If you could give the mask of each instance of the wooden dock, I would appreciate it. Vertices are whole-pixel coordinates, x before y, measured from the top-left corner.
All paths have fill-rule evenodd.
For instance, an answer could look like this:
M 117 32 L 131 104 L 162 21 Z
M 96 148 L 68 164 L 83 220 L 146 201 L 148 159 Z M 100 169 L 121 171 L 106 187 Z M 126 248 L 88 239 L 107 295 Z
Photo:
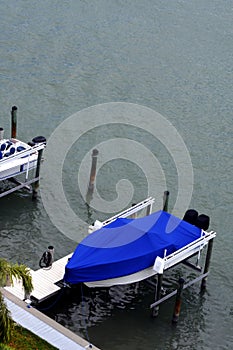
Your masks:
M 70 253 L 64 257 L 54 262 L 53 263 L 51 269 L 45 269 L 41 268 L 35 271 L 31 269 L 30 270 L 32 278 L 32 283 L 34 288 L 30 296 L 31 300 L 36 301 L 34 302 L 39 303 L 47 299 L 57 293 L 62 288 L 57 284 L 64 279 L 63 278 L 65 271 L 65 267 L 69 259 L 73 253 Z M 147 216 L 151 212 L 153 203 L 155 199 L 149 196 L 148 198 L 137 204 L 106 220 L 101 224 L 104 226 L 115 220 L 116 218 L 121 217 L 128 217 L 132 215 L 145 208 L 146 208 L 147 212 Z M 25 301 L 25 296 L 23 287 L 21 281 L 14 280 L 13 286 L 4 287 L 5 289 L 18 298 Z M 88 228 L 93 232 L 97 227 L 91 226 Z
M 29 330 L 52 345 L 57 349 L 64 350 L 86 350 L 84 349 L 101 350 L 89 342 L 73 332 L 42 313 L 34 307 L 29 307 L 21 300 L 7 291 L 3 289 L 1 291 L 4 297 L 4 301 L 6 302 L 8 309 L 11 313 L 11 316 L 16 323 Z
M 34 288 L 30 296 L 32 300 L 34 300 L 38 303 L 43 301 L 57 293 L 61 288 L 57 285 L 63 278 L 65 271 L 65 266 L 73 253 L 70 254 L 54 262 L 53 263 L 50 269 L 39 269 L 35 271 L 30 269 L 30 271 L 32 278 L 32 283 Z M 26 299 L 25 298 L 24 290 L 21 281 L 14 280 L 13 286 L 3 287 L 10 293 L 22 300 Z

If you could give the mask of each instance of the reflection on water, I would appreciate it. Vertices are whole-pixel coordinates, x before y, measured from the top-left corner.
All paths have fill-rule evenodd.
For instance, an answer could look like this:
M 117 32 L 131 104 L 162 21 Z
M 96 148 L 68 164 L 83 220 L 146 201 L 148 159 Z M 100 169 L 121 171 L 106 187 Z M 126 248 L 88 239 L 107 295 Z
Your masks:
M 150 338 L 153 345 L 158 336 L 161 337 L 167 333 L 165 349 L 175 348 L 176 343 L 189 349 L 196 349 L 192 344 L 200 329 L 204 330 L 203 307 L 202 302 L 206 298 L 199 295 L 199 285 L 184 291 L 183 296 L 184 301 L 182 308 L 179 324 L 181 324 L 182 334 L 176 333 L 175 328 L 171 323 L 175 299 L 173 298 L 164 303 L 160 307 L 160 312 L 158 318 L 152 318 L 149 305 L 154 302 L 156 283 L 156 278 L 152 278 L 149 283 L 145 281 L 129 285 L 117 286 L 106 288 L 91 289 L 81 285 L 71 288 L 66 288 L 55 298 L 39 306 L 41 310 L 61 324 L 105 350 L 112 346 L 115 348 L 127 349 L 129 344 L 133 348 L 133 344 L 139 343 L 137 349 L 143 349 L 147 342 L 144 337 L 151 337 L 149 330 L 154 332 L 155 338 Z M 164 293 L 168 293 L 177 288 L 177 283 L 180 276 L 185 276 L 186 281 L 194 277 L 192 273 L 186 271 L 181 267 L 166 272 L 163 285 L 164 289 Z M 117 329 L 116 334 L 109 330 L 117 323 Z M 193 330 L 192 336 L 188 335 L 191 326 Z M 137 332 L 132 331 L 137 328 Z M 115 347 L 113 344 L 119 344 Z

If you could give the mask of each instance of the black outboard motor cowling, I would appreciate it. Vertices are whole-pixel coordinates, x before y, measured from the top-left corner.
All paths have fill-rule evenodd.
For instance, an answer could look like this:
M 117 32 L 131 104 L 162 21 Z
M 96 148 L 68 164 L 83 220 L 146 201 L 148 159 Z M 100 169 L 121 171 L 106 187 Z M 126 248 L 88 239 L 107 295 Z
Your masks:
M 196 221 L 198 217 L 198 212 L 194 209 L 190 209 L 186 211 L 184 216 L 183 219 L 185 221 L 193 225 L 196 225 Z
M 196 226 L 200 228 L 205 231 L 208 230 L 210 222 L 210 220 L 209 216 L 208 216 L 204 214 L 200 214 L 197 219 L 196 222 Z

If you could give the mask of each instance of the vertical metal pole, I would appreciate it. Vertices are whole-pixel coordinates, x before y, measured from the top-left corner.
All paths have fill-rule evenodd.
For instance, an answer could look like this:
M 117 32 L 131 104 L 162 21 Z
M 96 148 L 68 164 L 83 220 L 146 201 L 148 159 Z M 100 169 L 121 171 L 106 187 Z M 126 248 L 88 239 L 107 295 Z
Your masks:
M 11 138 L 16 138 L 17 130 L 17 107 L 15 106 L 12 107 L 11 116 Z
M 130 215 L 130 218 L 137 218 L 137 213 L 132 213 L 134 214 Z M 137 203 L 132 203 L 131 207 L 134 207 L 136 204 Z
M 35 178 L 38 178 L 35 182 L 33 186 L 33 191 L 32 198 L 33 200 L 37 198 L 39 186 L 39 182 L 40 168 L 41 161 L 42 157 L 43 149 L 40 149 L 38 152 L 37 166 L 36 169 Z
M 163 279 L 163 274 L 157 274 L 157 283 L 155 295 L 155 302 L 159 300 L 161 296 L 162 283 Z M 153 317 L 157 317 L 159 312 L 159 306 L 160 305 L 156 306 L 152 309 L 152 315 Z
M 146 216 L 150 215 L 152 211 L 152 204 L 151 204 L 147 206 L 146 212 Z
M 164 191 L 163 202 L 163 211 L 166 211 L 167 213 L 168 209 L 168 205 L 169 195 L 169 191 Z
M 185 282 L 183 278 L 180 278 L 179 281 L 179 287 L 177 291 L 175 305 L 172 319 L 172 323 L 175 324 L 177 323 L 180 315 L 181 305 L 181 297 L 183 289 L 184 283 Z
M 208 272 L 209 270 L 210 263 L 211 257 L 213 246 L 213 239 L 211 239 L 208 244 L 208 247 L 206 255 L 206 259 L 205 263 L 204 272 L 203 272 L 204 274 Z M 205 291 L 207 282 L 207 277 L 206 277 L 202 279 L 201 288 L 201 292 Z

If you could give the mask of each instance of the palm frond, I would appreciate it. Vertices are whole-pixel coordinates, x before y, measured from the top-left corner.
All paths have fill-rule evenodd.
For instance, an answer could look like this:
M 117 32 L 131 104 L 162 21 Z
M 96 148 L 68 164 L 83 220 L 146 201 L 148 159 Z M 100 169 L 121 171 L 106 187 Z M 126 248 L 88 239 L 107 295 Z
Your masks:
M 7 262 L 8 261 L 2 258 L 0 258 L 0 285 L 1 287 L 5 286 L 10 275 L 10 264 Z
M 5 343 L 9 342 L 11 337 L 11 331 L 14 323 L 11 317 L 10 312 L 7 308 L 0 290 L 0 342 Z
M 23 285 L 26 294 L 30 294 L 33 289 L 32 281 L 32 277 L 31 277 L 29 268 L 22 264 L 13 264 L 9 263 L 6 259 L 0 258 L 0 286 L 5 286 L 9 281 L 12 285 L 13 283 L 13 278 L 17 279 L 18 280 L 22 280 Z
M 14 277 L 19 280 L 21 279 L 23 284 L 24 289 L 26 294 L 30 294 L 33 289 L 32 280 L 32 279 L 29 268 L 22 264 L 21 265 L 15 264 L 13 265 L 11 265 L 10 272 L 11 279 L 13 277 Z

